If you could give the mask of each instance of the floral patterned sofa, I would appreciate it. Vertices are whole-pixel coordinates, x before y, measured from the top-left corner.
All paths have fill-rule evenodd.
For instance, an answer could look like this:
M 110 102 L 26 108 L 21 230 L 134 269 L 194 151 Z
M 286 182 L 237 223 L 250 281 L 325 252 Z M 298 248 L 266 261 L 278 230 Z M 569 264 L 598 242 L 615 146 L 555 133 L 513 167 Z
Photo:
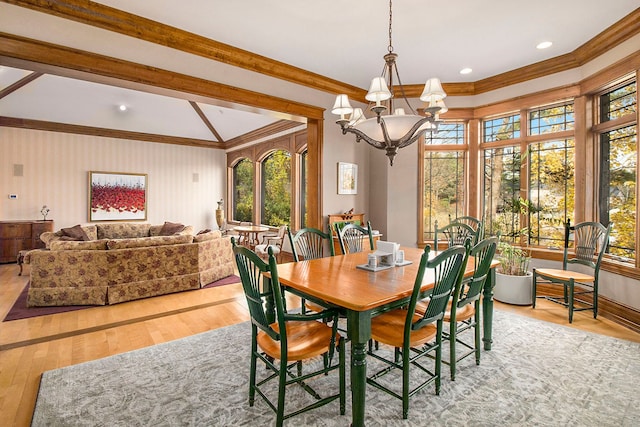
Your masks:
M 234 264 L 230 238 L 222 237 L 220 232 L 206 230 L 194 236 L 190 225 L 169 235 L 161 232 L 167 223 L 158 225 L 135 223 L 111 223 L 74 227 L 53 233 L 44 233 L 41 237 L 49 250 L 36 250 L 28 253 L 25 260 L 31 267 L 27 306 L 105 305 L 199 288 L 234 273 Z M 82 233 L 82 241 L 73 233 Z

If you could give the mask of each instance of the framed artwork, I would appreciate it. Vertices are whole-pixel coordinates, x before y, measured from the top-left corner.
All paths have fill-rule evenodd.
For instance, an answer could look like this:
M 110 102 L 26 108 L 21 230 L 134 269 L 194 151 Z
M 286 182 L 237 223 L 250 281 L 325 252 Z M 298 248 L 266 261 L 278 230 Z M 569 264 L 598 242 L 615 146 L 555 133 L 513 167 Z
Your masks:
M 147 174 L 100 172 L 90 171 L 89 176 L 89 221 L 116 221 L 147 220 Z
M 358 166 L 355 164 L 342 162 L 338 162 L 338 194 L 357 194 Z

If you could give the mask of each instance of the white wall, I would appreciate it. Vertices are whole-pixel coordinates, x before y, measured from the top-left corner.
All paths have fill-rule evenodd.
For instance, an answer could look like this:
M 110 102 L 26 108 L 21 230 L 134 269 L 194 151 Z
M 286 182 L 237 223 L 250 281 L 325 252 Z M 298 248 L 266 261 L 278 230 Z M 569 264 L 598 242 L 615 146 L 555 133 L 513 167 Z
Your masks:
M 216 228 L 215 215 L 216 201 L 224 197 L 226 185 L 226 160 L 224 151 L 175 145 L 0 127 L 0 220 L 27 219 L 41 219 L 40 208 L 45 204 L 52 210 L 47 218 L 55 220 L 55 229 L 88 223 L 88 171 L 99 171 L 139 173 L 148 174 L 148 208 L 147 223 L 158 224 L 168 221 L 193 225 L 196 231 L 206 228 Z M 13 176 L 13 164 L 23 165 L 23 176 Z M 8 194 L 18 194 L 18 200 L 9 200 Z

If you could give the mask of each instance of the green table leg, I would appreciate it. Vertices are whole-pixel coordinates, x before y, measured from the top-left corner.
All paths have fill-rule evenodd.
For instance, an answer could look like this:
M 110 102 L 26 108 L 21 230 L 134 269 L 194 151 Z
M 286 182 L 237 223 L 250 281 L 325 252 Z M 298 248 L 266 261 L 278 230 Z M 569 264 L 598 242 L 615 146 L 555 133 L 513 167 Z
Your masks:
M 366 384 L 366 346 L 371 336 L 371 313 L 367 312 L 347 311 L 348 331 L 348 336 L 351 342 L 351 381 L 352 403 L 352 427 L 358 427 L 364 426 L 365 412 Z
M 482 302 L 483 306 L 483 335 L 484 349 L 488 351 L 491 350 L 492 338 L 493 303 L 493 289 L 495 282 L 495 268 L 492 268 L 485 282 L 483 293 L 483 298 Z

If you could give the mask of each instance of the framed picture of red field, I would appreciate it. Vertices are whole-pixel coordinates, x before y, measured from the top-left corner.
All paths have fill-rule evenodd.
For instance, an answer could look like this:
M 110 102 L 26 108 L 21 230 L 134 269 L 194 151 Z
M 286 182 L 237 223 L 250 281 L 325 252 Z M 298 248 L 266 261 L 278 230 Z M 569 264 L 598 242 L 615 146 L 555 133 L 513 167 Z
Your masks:
M 89 221 L 118 221 L 147 220 L 147 174 L 103 172 L 90 171 L 89 176 Z

